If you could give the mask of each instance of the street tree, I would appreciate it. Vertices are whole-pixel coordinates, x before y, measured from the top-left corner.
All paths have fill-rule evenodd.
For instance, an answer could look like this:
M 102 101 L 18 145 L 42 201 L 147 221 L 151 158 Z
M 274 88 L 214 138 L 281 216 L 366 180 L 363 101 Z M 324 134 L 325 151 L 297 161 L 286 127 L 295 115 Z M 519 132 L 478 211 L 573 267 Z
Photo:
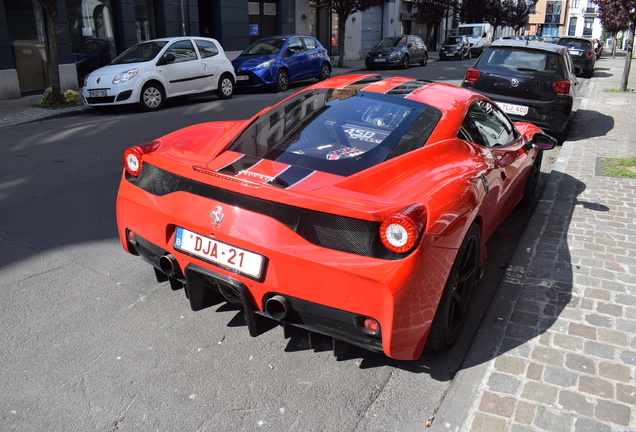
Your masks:
M 528 20 L 530 9 L 525 0 L 504 0 L 504 3 L 506 3 L 506 18 L 505 25 L 513 28 L 515 33 L 518 34 L 521 29 L 524 28 Z
M 489 4 L 494 0 L 465 0 L 461 3 L 460 10 L 459 8 L 461 22 L 466 23 L 478 23 L 485 22 L 489 14 L 489 10 L 493 7 Z
M 362 12 L 374 6 L 378 5 L 378 0 L 321 0 L 319 7 L 325 8 L 331 13 L 336 13 L 338 16 L 338 48 L 339 52 L 338 63 L 338 67 L 344 67 L 344 52 L 346 23 L 350 16 L 358 12 Z
M 435 29 L 436 24 L 443 20 L 448 23 L 449 18 L 453 17 L 458 7 L 458 0 L 415 0 L 415 12 L 412 14 L 416 21 L 427 24 L 428 33 L 427 38 L 427 42 L 428 44 L 432 33 Z
M 58 52 L 57 33 L 57 18 L 58 14 L 57 10 L 58 0 L 38 0 L 38 1 L 44 10 L 47 17 L 47 28 L 48 48 L 47 46 L 49 77 L 49 84 L 52 90 L 52 98 L 51 102 L 53 105 L 60 104 L 62 101 L 60 81 Z
M 593 0 L 593 2 L 599 6 L 599 17 L 604 28 L 610 31 L 614 32 L 630 30 L 630 36 L 620 88 L 621 91 L 626 91 L 631 67 L 632 54 L 634 43 L 634 34 L 636 30 L 636 0 Z

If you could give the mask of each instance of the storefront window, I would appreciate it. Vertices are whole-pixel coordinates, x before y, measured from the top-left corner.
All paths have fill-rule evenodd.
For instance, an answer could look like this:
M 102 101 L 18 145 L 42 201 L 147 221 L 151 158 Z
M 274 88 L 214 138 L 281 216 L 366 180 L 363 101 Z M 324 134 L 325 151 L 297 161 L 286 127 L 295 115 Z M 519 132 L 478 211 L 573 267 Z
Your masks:
M 116 52 L 110 0 L 66 0 L 69 23 L 69 27 L 74 60 L 77 69 L 78 81 L 81 86 L 86 75 L 94 70 L 106 65 L 116 56 Z
M 5 7 L 7 26 L 19 81 L 20 89 L 23 94 L 43 91 L 47 87 L 48 67 L 46 47 L 45 16 L 39 3 L 35 0 L 31 1 L 5 0 Z

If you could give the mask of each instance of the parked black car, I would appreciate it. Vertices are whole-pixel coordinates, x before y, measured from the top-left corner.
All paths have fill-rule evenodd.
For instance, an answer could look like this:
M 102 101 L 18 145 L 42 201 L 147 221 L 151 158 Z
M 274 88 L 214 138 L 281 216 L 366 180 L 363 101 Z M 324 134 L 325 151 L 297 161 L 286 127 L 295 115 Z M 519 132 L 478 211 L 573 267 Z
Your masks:
M 569 37 L 561 37 L 557 42 L 557 44 L 567 47 L 569 49 L 573 64 L 581 69 L 581 74 L 585 77 L 592 77 L 597 57 L 594 47 L 594 42 L 590 39 L 579 37 Z
M 410 63 L 418 63 L 426 67 L 428 60 L 428 53 L 426 45 L 420 37 L 409 35 L 401 35 L 399 36 L 393 36 L 382 39 L 367 55 L 365 59 L 365 64 L 368 69 L 373 69 L 381 67 L 393 67 L 398 66 L 404 69 L 408 68 Z
M 538 42 L 511 40 L 501 40 L 493 43 L 483 54 L 472 68 L 468 69 L 462 87 L 470 88 L 489 97 L 513 120 L 534 123 L 561 141 L 566 137 L 572 115 L 576 109 L 575 104 L 579 82 L 567 48 L 563 46 Z
M 443 42 L 439 52 L 439 56 L 440 60 L 443 60 L 457 58 L 461 60 L 465 58 L 471 59 L 472 55 L 471 54 L 470 43 L 465 35 L 458 35 L 456 36 L 448 36 Z

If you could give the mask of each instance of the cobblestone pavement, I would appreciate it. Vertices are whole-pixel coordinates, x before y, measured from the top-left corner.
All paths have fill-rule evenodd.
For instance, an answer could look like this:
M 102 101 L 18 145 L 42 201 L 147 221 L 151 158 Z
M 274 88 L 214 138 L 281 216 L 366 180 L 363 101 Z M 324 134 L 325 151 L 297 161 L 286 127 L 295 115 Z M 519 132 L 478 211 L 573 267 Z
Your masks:
M 616 58 L 601 58 L 568 139 L 563 145 L 537 208 L 482 324 L 465 363 L 455 379 L 435 418 L 431 431 L 491 432 L 562 431 L 589 432 L 636 431 L 636 246 L 636 180 L 599 175 L 597 170 L 600 159 L 606 157 L 636 157 L 636 94 L 605 92 L 619 87 L 625 59 L 624 55 Z M 636 88 L 636 74 L 632 65 L 628 88 Z

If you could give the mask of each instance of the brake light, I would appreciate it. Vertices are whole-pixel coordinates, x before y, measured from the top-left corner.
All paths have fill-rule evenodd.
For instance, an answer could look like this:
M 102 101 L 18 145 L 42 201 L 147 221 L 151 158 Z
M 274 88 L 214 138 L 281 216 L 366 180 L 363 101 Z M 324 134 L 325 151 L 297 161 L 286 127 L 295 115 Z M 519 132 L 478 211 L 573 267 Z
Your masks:
M 158 149 L 160 145 L 160 141 L 153 141 L 153 142 L 133 147 L 126 149 L 123 155 L 123 161 L 126 171 L 131 175 L 137 177 L 141 172 L 143 163 L 142 159 L 143 155 L 153 152 Z
M 570 95 L 571 83 L 567 81 L 555 81 L 552 86 L 554 91 L 558 96 L 563 95 Z
M 587 59 L 588 58 L 591 58 L 596 55 L 594 51 L 587 51 L 585 55 Z
M 464 80 L 467 83 L 473 84 L 474 83 L 480 78 L 480 74 L 479 70 L 471 68 L 467 70 Z
M 411 251 L 417 244 L 425 228 L 426 222 L 426 210 L 422 205 L 414 204 L 388 216 L 382 223 L 380 227 L 380 238 L 384 246 L 391 251 L 395 253 L 405 253 Z

